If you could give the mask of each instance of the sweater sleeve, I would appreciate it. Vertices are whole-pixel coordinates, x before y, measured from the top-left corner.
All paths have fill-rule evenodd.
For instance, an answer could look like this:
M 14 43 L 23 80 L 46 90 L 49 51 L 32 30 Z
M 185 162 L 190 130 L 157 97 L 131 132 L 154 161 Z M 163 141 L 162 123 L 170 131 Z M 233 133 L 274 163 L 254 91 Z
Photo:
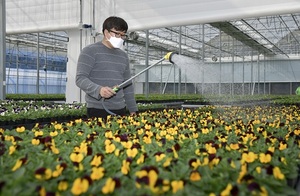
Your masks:
M 100 90 L 101 86 L 95 83 L 89 79 L 89 76 L 92 69 L 95 64 L 95 59 L 91 50 L 88 46 L 82 50 L 82 51 L 79 56 L 77 65 L 76 78 L 76 85 L 87 94 L 97 99 L 101 98 L 100 94 Z

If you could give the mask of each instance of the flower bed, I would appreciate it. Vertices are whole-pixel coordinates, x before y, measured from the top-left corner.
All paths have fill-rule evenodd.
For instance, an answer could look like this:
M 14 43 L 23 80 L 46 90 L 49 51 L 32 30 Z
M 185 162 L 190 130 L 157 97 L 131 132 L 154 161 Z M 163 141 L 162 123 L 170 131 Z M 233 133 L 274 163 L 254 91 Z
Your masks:
M 42 101 L 18 101 L 6 100 L 0 102 L 0 127 L 12 128 L 17 125 L 31 124 L 35 122 L 49 122 L 51 119 L 59 121 L 63 120 L 68 117 L 81 117 L 85 116 L 86 112 L 86 108 L 84 104 L 76 103 L 73 104 L 57 103 Z
M 152 112 L 142 112 L 134 116 L 112 117 L 105 122 L 100 119 L 76 120 L 63 123 L 53 122 L 47 125 L 36 124 L 30 131 L 21 126 L 11 130 L 0 129 L 0 195 L 99 195 L 103 194 L 120 195 L 270 195 L 296 195 L 295 188 L 288 184 L 289 180 L 298 178 L 300 135 L 300 110 L 297 106 L 281 107 L 219 107 L 209 106 L 194 110 L 178 110 L 174 109 Z

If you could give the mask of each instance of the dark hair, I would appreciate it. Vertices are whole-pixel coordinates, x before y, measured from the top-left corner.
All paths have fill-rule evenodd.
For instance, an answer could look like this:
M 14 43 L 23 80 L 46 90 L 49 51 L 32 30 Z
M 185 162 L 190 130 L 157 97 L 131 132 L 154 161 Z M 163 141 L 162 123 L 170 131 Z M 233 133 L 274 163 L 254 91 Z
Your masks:
M 114 28 L 117 31 L 123 31 L 127 32 L 128 28 L 127 22 L 123 19 L 119 17 L 115 16 L 110 16 L 112 17 L 109 17 L 104 21 L 102 30 L 103 34 L 105 29 L 110 30 Z

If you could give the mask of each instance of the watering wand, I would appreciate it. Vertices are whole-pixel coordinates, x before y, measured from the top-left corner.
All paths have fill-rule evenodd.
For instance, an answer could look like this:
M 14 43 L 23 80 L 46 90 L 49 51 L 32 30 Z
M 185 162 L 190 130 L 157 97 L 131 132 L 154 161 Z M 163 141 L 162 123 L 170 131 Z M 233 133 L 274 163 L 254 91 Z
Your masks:
M 155 63 L 149 66 L 135 75 L 126 80 L 120 84 L 114 87 L 113 89 L 116 93 L 120 88 L 122 88 L 129 82 L 135 78 L 151 68 L 156 65 L 165 60 L 169 60 L 170 62 L 174 64 L 174 63 L 171 59 L 174 54 L 178 54 L 179 53 L 169 52 L 164 56 L 164 57 Z M 112 115 L 116 115 L 116 114 L 112 112 L 107 108 L 106 107 L 104 103 L 105 98 L 102 98 L 101 102 L 103 107 L 106 111 L 107 112 Z
M 171 59 L 171 57 L 176 53 L 172 52 L 167 53 L 162 59 L 161 59 L 157 62 L 149 66 L 135 75 L 118 85 L 113 88 L 114 91 L 116 92 L 121 88 L 123 87 L 129 82 L 135 78 L 151 68 L 156 65 L 165 60 L 169 60 L 170 62 L 174 64 L 174 63 Z

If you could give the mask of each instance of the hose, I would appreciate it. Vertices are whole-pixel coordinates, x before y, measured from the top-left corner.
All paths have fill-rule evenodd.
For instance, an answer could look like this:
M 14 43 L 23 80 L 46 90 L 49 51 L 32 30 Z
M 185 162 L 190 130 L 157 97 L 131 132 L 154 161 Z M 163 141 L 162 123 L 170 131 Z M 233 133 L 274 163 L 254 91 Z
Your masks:
M 104 103 L 105 99 L 105 98 L 102 97 L 101 99 L 101 103 L 105 111 L 111 115 L 116 116 L 116 114 L 111 111 L 106 107 Z

